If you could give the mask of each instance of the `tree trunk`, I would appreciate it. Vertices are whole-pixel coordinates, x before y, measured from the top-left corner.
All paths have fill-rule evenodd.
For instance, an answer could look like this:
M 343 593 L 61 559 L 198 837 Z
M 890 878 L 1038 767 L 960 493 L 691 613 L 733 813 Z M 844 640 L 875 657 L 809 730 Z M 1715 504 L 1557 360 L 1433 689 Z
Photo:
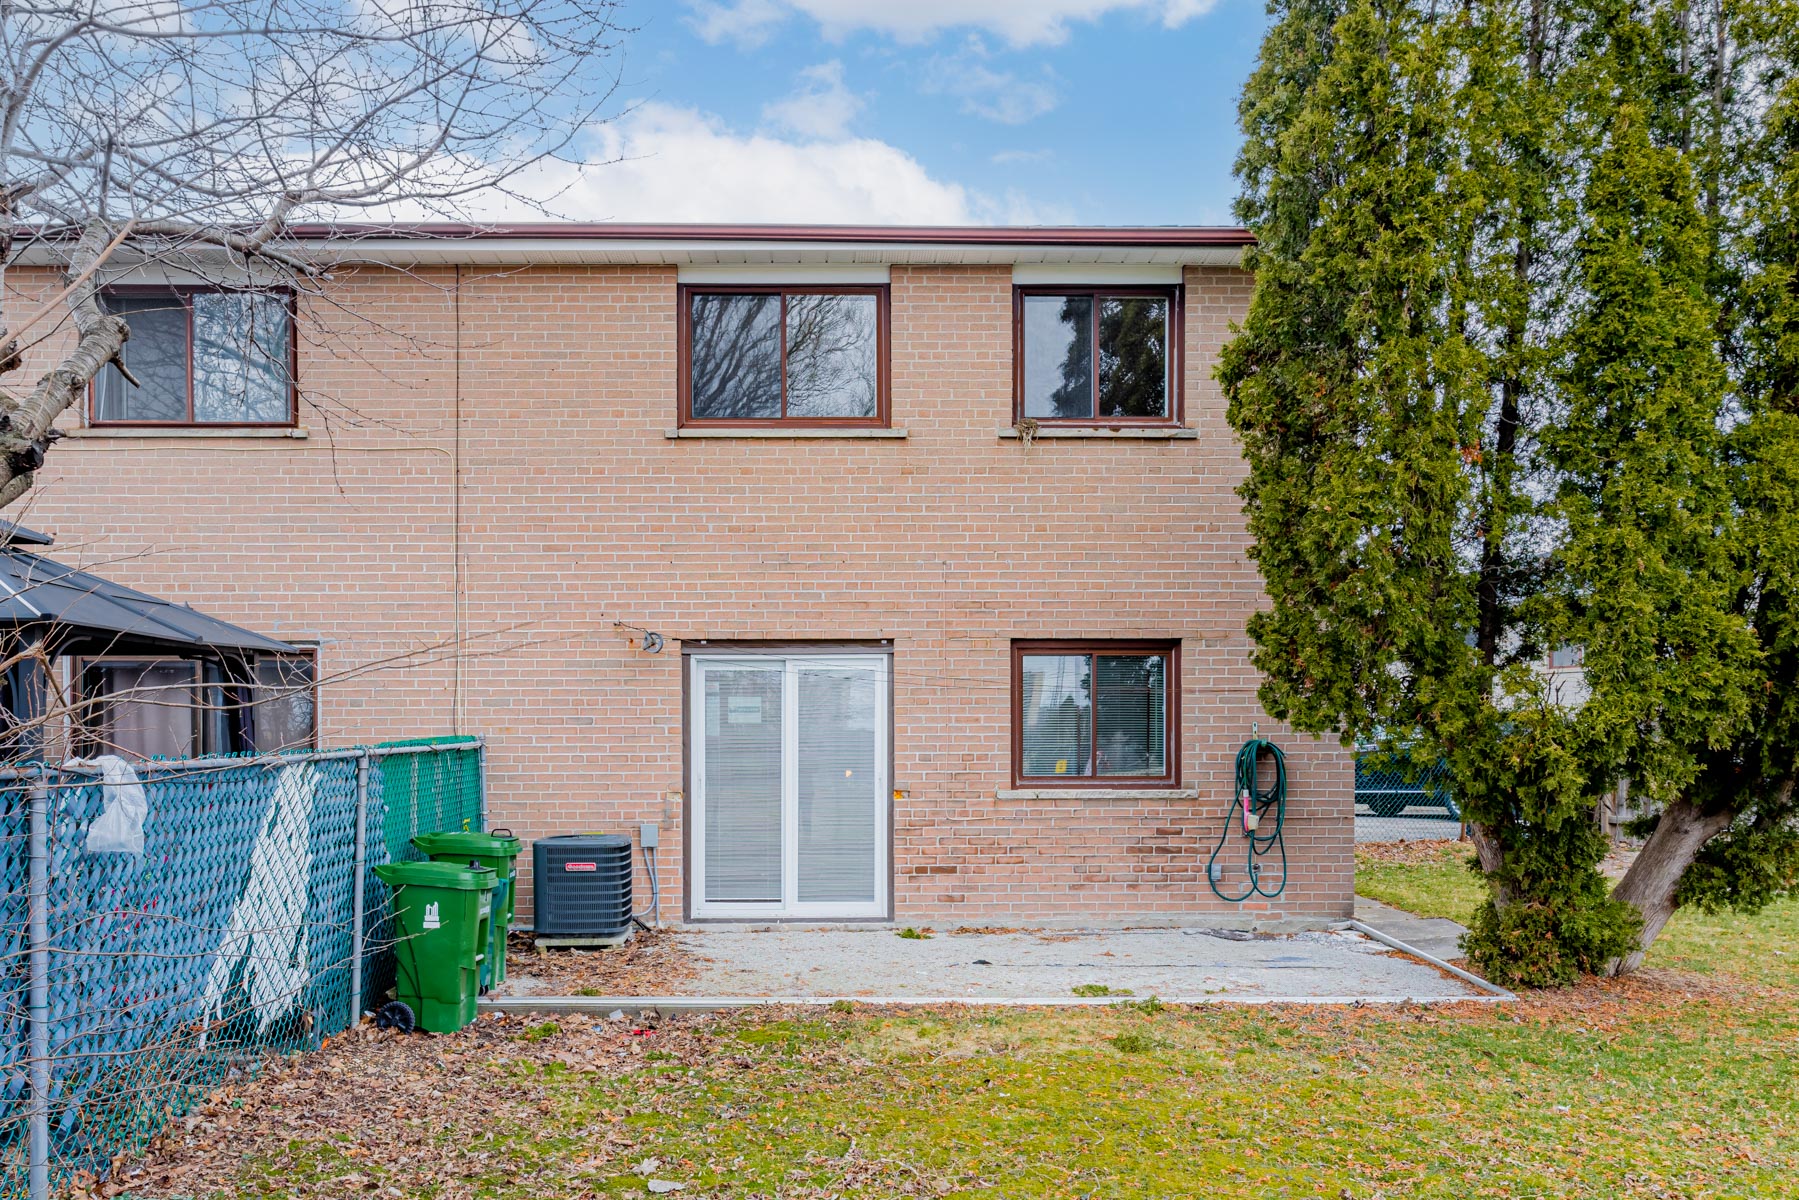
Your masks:
M 1497 882 L 1496 877 L 1504 862 L 1503 850 L 1495 831 L 1479 822 L 1469 822 L 1468 827 L 1481 870 L 1491 888 L 1496 907 L 1503 910 L 1511 900 L 1510 889 Z
M 1640 968 L 1647 951 L 1676 909 L 1675 890 L 1703 844 L 1727 828 L 1737 813 L 1730 807 L 1707 815 L 1685 798 L 1668 805 L 1641 851 L 1613 893 L 1613 898 L 1634 905 L 1644 918 L 1637 951 L 1607 964 L 1606 974 L 1617 976 Z
M 0 393 L 0 509 L 11 504 L 32 487 L 36 469 L 42 465 L 57 417 L 74 404 L 104 367 L 118 360 L 129 332 L 124 319 L 101 310 L 93 268 L 118 244 L 107 228 L 97 225 L 85 229 L 74 247 L 65 273 L 70 287 L 66 299 L 77 335 L 76 343 L 57 366 L 40 377 L 31 392 L 21 400 Z M 18 350 L 10 338 L 0 350 L 11 360 Z

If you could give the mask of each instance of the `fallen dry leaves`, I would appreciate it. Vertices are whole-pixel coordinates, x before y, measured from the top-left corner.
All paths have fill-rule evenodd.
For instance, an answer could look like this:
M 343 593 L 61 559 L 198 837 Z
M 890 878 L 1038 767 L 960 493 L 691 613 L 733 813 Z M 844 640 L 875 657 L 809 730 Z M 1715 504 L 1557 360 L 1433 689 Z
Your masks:
M 1403 1036 L 1404 1029 L 1442 1031 L 1445 1053 L 1486 1029 L 1575 1031 L 1588 1043 L 1611 1045 L 1652 1028 L 1654 1041 L 1678 1042 L 1690 1033 L 1693 1013 L 1791 1006 L 1791 993 L 1669 971 L 1648 971 L 1622 980 L 1589 980 L 1563 991 L 1527 993 L 1510 1005 L 1296 1006 L 1268 1012 L 1170 1007 L 1159 1016 L 1124 1010 L 1080 1013 L 1022 1010 L 989 1017 L 963 1009 L 766 1010 L 647 1019 L 485 1017 L 458 1034 L 403 1036 L 362 1027 L 314 1053 L 273 1063 L 260 1077 L 235 1083 L 158 1138 L 145 1158 L 91 1194 L 157 1200 L 235 1196 L 396 1196 L 459 1200 L 495 1194 L 555 1197 L 644 1194 L 649 1179 L 690 1180 L 676 1195 L 706 1196 L 697 1175 L 728 1173 L 731 1158 L 710 1159 L 714 1126 L 746 1121 L 779 1143 L 796 1080 L 824 1088 L 875 1078 L 895 1114 L 933 1120 L 917 1107 L 957 1072 L 1013 1076 L 1074 1064 L 1104 1089 L 1141 1088 L 1144 1104 L 1159 1099 L 1149 1077 L 1137 1081 L 1128 1055 L 1119 1074 L 1103 1075 L 1111 1058 L 1057 1059 L 1068 1047 L 1098 1044 L 1121 1023 L 1170 1037 L 1213 1038 L 1241 1050 L 1251 1029 L 1284 1058 L 1287 1081 L 1321 1069 L 1388 1087 L 1427 1083 L 1431 1042 Z M 822 1154 L 812 1142 L 793 1145 L 773 1193 L 766 1175 L 723 1190 L 796 1199 L 843 1195 L 920 1196 L 966 1187 L 985 1160 L 971 1142 L 934 1171 L 869 1130 L 849 1123 L 835 1130 L 849 1144 Z M 1459 1154 L 1473 1162 L 1508 1163 L 1534 1146 L 1508 1125 L 1464 1126 Z M 896 1074 L 880 1046 L 906 1046 L 917 1077 Z M 1517 1066 L 1477 1057 L 1471 1070 L 1504 1074 Z M 1007 1110 L 996 1109 L 991 1137 L 999 1138 Z M 934 1062 L 971 1064 L 933 1076 Z M 1224 1070 L 1256 1071 L 1254 1056 Z M 583 1094 L 599 1098 L 571 1109 L 570 1097 Z M 1181 1091 L 1165 1078 L 1160 1100 Z M 789 1041 L 779 1062 L 764 1052 Z
M 695 977 L 702 959 L 683 946 L 679 935 L 665 929 L 639 930 L 623 945 L 602 949 L 536 949 L 530 933 L 513 932 L 508 939 L 507 978 L 499 993 L 509 995 L 664 996 L 680 992 L 679 985 Z
M 239 1195 L 246 1162 L 257 1161 L 297 1197 L 426 1192 L 443 1200 L 465 1200 L 481 1192 L 480 1180 L 496 1172 L 513 1181 L 529 1179 L 538 1162 L 557 1173 L 540 1195 L 581 1195 L 586 1189 L 569 1190 L 568 1158 L 520 1154 L 517 1125 L 553 1111 L 556 1091 L 533 1066 L 618 1075 L 642 1069 L 648 1056 L 699 1061 L 714 1054 L 713 1021 L 704 1016 L 612 1020 L 563 1015 L 552 1022 L 489 1013 L 456 1035 L 401 1035 L 366 1023 L 316 1052 L 270 1063 L 256 1078 L 221 1089 L 201 1110 L 177 1121 L 154 1141 L 141 1162 L 90 1193 L 95 1197 L 164 1198 Z M 584 1169 L 610 1174 L 629 1171 L 635 1140 L 625 1129 L 623 1113 L 600 1114 L 583 1133 L 588 1142 L 576 1156 Z
M 1470 842 L 1453 839 L 1417 839 L 1407 841 L 1358 843 L 1355 848 L 1355 858 L 1359 861 L 1400 865 L 1437 864 L 1453 855 L 1467 858 L 1474 851 Z

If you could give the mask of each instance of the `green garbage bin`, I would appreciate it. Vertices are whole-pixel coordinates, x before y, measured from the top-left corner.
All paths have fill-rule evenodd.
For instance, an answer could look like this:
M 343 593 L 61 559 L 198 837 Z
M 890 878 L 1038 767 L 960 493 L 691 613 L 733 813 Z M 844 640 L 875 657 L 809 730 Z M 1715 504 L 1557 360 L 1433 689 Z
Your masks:
M 497 884 L 493 897 L 490 947 L 481 986 L 487 988 L 502 982 L 506 976 L 506 937 L 513 920 L 516 903 L 515 861 L 522 849 L 522 841 L 506 830 L 496 830 L 490 833 L 458 832 L 423 833 L 411 838 L 413 846 L 434 861 L 464 865 L 475 862 L 496 872 Z
M 375 866 L 376 876 L 394 890 L 398 999 L 413 1010 L 418 1028 L 431 1032 L 453 1032 L 474 1021 L 480 978 L 491 928 L 491 895 L 496 885 L 496 873 L 490 869 L 437 862 L 401 862 Z

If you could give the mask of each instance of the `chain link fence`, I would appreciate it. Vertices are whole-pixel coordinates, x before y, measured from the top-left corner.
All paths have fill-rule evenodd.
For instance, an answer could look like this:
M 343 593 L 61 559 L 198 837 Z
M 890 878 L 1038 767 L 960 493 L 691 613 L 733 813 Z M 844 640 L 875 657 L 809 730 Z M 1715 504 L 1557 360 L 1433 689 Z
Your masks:
M 1450 786 L 1446 764 L 1417 760 L 1403 750 L 1382 751 L 1367 749 L 1356 752 L 1355 779 L 1355 837 L 1359 843 L 1460 837 L 1463 818 Z
M 0 770 L 0 1200 L 34 1200 L 100 1179 L 226 1080 L 250 1072 L 267 1056 L 313 1048 L 382 997 L 393 976 L 385 887 L 372 875 L 375 864 L 417 856 L 408 841 L 417 832 L 483 827 L 482 749 L 475 739 L 425 739 L 350 750 L 140 763 L 142 852 L 90 850 L 89 839 L 135 800 L 126 783 L 71 764 Z

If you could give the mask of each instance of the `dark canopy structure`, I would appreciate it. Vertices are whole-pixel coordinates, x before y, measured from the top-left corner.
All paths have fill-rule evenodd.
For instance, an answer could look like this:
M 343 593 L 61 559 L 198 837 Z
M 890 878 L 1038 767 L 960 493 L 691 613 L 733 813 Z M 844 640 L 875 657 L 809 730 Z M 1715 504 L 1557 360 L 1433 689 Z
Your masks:
M 6 757 L 30 756 L 42 743 L 38 720 L 47 710 L 45 663 L 58 657 L 174 657 L 204 661 L 213 684 L 220 690 L 231 749 L 250 749 L 253 743 L 248 693 L 255 683 L 256 656 L 294 652 L 291 645 L 55 561 L 29 549 L 51 545 L 51 536 L 0 520 L 0 638 L 12 663 L 0 675 L 0 705 L 15 736 L 6 737 Z

